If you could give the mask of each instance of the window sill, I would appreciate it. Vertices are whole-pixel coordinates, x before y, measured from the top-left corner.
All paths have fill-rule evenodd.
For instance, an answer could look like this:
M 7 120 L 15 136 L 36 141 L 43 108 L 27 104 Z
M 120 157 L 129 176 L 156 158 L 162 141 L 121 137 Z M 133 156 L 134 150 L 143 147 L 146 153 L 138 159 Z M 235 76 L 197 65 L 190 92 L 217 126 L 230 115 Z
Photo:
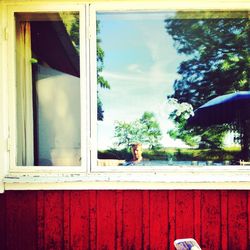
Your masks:
M 3 181 L 3 189 L 0 185 L 0 192 L 4 190 L 114 190 L 129 189 L 127 190 L 135 189 L 142 190 L 146 189 L 149 190 L 162 189 L 160 190 L 169 189 L 200 189 L 209 190 L 218 189 L 226 189 L 235 190 L 239 189 L 250 190 L 250 173 L 248 170 L 239 172 L 234 171 L 228 172 L 200 172 L 175 173 L 171 172 L 165 173 L 150 173 L 146 174 L 140 173 L 135 173 L 131 174 L 125 173 L 108 174 L 102 173 L 85 175 L 79 174 L 49 175 L 34 175 L 12 174 L 5 177 Z

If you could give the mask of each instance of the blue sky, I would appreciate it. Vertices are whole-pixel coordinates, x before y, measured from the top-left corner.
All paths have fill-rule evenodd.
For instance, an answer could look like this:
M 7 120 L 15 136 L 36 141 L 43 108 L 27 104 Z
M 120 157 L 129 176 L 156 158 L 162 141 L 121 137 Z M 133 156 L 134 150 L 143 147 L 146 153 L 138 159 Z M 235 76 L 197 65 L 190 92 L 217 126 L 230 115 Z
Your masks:
M 186 58 L 182 55 L 178 55 L 173 45 L 173 40 L 166 32 L 164 28 L 164 20 L 167 16 L 167 13 L 137 14 L 139 13 L 129 14 L 121 13 L 119 14 L 106 13 L 97 15 L 97 19 L 100 20 L 100 30 L 101 46 L 105 52 L 104 67 L 102 74 L 111 86 L 111 90 L 103 89 L 99 89 L 99 93 L 104 106 L 104 121 L 98 122 L 98 149 L 104 149 L 112 146 L 114 141 L 114 121 L 125 121 L 129 122 L 134 120 L 140 118 L 145 111 L 149 111 L 154 112 L 160 124 L 162 130 L 163 136 L 162 144 L 167 147 L 184 147 L 183 143 L 179 141 L 174 141 L 168 136 L 167 132 L 173 125 L 168 119 L 169 112 L 171 112 L 171 108 L 166 103 L 166 96 L 172 93 L 174 80 L 178 78 L 177 69 L 181 61 Z

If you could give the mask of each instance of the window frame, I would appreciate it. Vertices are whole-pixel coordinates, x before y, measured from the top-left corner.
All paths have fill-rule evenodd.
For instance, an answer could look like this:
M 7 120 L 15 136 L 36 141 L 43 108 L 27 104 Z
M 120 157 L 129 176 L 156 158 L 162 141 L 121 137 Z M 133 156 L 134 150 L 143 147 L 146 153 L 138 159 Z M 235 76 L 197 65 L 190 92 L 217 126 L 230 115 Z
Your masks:
M 8 19 L 8 52 L 9 58 L 10 56 L 8 67 L 9 72 L 14 72 L 13 74 L 9 73 L 8 79 L 9 85 L 9 135 L 9 169 L 10 173 L 86 173 L 87 151 L 87 146 L 88 144 L 85 140 L 86 136 L 87 116 L 86 106 L 87 91 L 88 93 L 86 81 L 87 83 L 86 73 L 87 69 L 86 56 L 84 56 L 86 53 L 86 34 L 85 29 L 86 21 L 85 5 L 67 4 L 63 4 L 59 6 L 55 4 L 52 4 L 48 6 L 44 5 L 26 6 L 28 5 L 12 6 L 13 5 L 7 7 Z M 75 11 L 79 12 L 80 18 L 80 39 L 81 43 L 80 50 L 80 86 L 81 120 L 81 156 L 82 158 L 80 166 L 17 166 L 16 161 L 16 126 L 17 122 L 16 115 L 16 94 L 15 79 L 16 73 L 15 67 L 16 63 L 15 42 L 16 42 L 15 35 L 15 13 L 29 12 L 31 13 L 58 12 L 61 11 Z
M 207 2 L 204 2 L 194 5 L 194 2 L 189 3 L 185 2 L 181 5 L 176 6 L 176 4 L 165 3 L 161 3 L 161 7 L 156 7 L 156 4 L 147 3 L 143 7 L 136 4 L 127 3 L 123 4 L 118 3 L 112 4 L 105 3 L 101 4 L 95 4 L 91 9 L 90 20 L 90 24 L 91 30 L 96 30 L 96 16 L 98 12 L 103 13 L 121 13 L 128 12 L 126 13 L 141 12 L 152 12 L 173 11 L 179 10 L 182 11 L 199 11 L 206 10 L 217 11 L 226 10 L 230 11 L 234 10 L 243 11 L 247 11 L 247 8 L 240 5 L 235 6 L 235 2 L 229 1 L 224 1 L 224 3 L 220 3 L 220 5 L 213 6 Z M 158 167 L 151 167 L 149 171 L 148 167 L 136 166 L 136 170 L 132 168 L 128 170 L 122 166 L 110 167 L 97 166 L 96 161 L 97 145 L 96 141 L 97 135 L 97 125 L 93 129 L 94 138 L 94 142 L 92 144 L 96 150 L 91 152 L 92 154 L 92 158 L 91 171 L 96 173 L 100 172 L 105 173 L 115 172 L 120 173 L 128 172 L 135 173 L 143 173 L 147 172 L 164 173 L 181 170 L 185 172 L 204 172 L 217 171 L 214 166 L 203 166 L 201 171 L 201 167 L 175 166 L 170 166 Z M 227 166 L 219 167 L 221 170 L 226 171 L 233 173 L 237 173 L 242 170 L 242 166 L 238 165 L 236 166 Z M 91 49 L 92 57 L 96 56 L 96 46 L 93 46 L 94 42 L 96 39 L 96 34 L 91 35 L 91 43 L 92 47 Z M 96 109 L 97 98 L 96 95 L 97 89 L 93 89 L 91 96 L 96 96 L 93 98 L 92 105 Z M 95 69 L 91 71 L 91 78 L 95 79 L 94 86 L 97 86 L 96 79 L 96 65 Z M 96 115 L 91 112 L 92 116 L 92 125 L 96 120 Z M 250 171 L 250 167 L 244 166 L 244 170 Z M 249 3 L 248 6 L 248 11 L 250 11 L 249 8 Z
M 97 167 L 97 127 L 96 112 L 97 108 L 96 59 L 96 12 L 130 11 L 159 11 L 166 10 L 170 11 L 179 10 L 195 11 L 204 10 L 250 10 L 250 3 L 243 0 L 239 2 L 226 0 L 219 3 L 212 1 L 184 1 L 177 3 L 173 1 L 145 2 L 123 2 L 119 1 L 106 3 L 66 2 L 31 3 L 8 4 L 0 3 L 0 14 L 3 22 L 0 26 L 3 39 L 0 42 L 0 49 L 3 53 L 0 59 L 1 83 L 0 88 L 1 99 L 0 106 L 0 137 L 0 158 L 2 165 L 0 169 L 0 193 L 4 190 L 67 189 L 71 190 L 78 189 L 250 189 L 250 167 L 234 166 L 224 166 L 216 169 L 212 166 L 204 167 L 179 167 L 167 166 L 163 169 L 155 167 L 150 169 L 142 167 L 136 169 L 117 167 Z M 15 166 L 15 137 L 13 138 L 16 129 L 15 106 L 15 34 L 14 12 L 36 12 L 57 11 L 61 10 L 70 11 L 80 11 L 80 36 L 81 100 L 81 155 L 86 157 L 80 167 L 39 167 L 35 166 L 29 167 Z

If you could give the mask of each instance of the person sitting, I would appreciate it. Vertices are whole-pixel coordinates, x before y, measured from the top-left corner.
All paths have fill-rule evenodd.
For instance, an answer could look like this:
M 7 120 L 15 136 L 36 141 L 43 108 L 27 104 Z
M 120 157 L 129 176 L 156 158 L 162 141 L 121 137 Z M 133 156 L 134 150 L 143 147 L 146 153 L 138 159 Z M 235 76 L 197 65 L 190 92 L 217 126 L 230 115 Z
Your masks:
M 131 145 L 132 159 L 129 161 L 124 163 L 125 166 L 131 165 L 135 165 L 139 163 L 143 160 L 142 153 L 142 144 L 140 143 L 135 143 Z

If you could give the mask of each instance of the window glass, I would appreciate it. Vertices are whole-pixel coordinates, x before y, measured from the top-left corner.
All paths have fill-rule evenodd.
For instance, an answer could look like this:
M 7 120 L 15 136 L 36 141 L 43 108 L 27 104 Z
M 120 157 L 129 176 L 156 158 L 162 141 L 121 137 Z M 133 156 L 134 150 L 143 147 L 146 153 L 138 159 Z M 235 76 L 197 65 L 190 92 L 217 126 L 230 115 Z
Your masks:
M 71 165 L 76 166 L 80 165 L 81 158 L 80 153 L 81 145 L 80 134 L 81 130 L 80 117 L 80 80 L 79 51 L 80 47 L 79 42 L 79 12 L 52 12 L 50 13 L 15 13 L 16 27 L 16 98 L 17 122 L 17 165 L 22 166 L 31 166 L 35 165 L 44 166 L 64 166 Z
M 216 166 L 229 165 L 237 165 L 241 163 L 250 161 L 249 145 L 250 117 L 250 75 L 249 71 L 250 61 L 250 48 L 249 44 L 250 24 L 248 12 L 226 11 L 212 11 L 184 12 L 175 12 L 97 12 L 97 80 L 98 84 L 97 103 L 97 127 L 98 133 L 97 142 L 98 166 L 165 166 L 170 165 L 203 166 L 212 165 Z

